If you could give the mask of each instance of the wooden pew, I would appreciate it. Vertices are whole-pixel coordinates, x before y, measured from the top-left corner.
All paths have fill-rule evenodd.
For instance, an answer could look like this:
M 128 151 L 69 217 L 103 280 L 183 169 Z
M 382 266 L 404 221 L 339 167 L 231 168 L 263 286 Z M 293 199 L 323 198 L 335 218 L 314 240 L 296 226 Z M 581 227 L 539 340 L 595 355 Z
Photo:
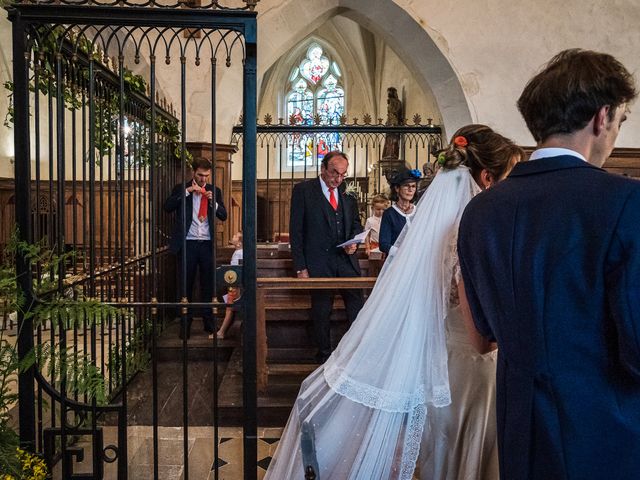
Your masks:
M 257 386 L 259 392 L 265 393 L 268 382 L 268 374 L 267 357 L 268 343 L 266 327 L 266 318 L 269 307 L 268 298 L 269 293 L 279 292 L 306 291 L 317 289 L 346 289 L 350 288 L 363 289 L 372 289 L 377 277 L 326 278 L 310 278 L 306 279 L 275 277 L 257 277 L 257 314 L 256 318 L 257 324 Z

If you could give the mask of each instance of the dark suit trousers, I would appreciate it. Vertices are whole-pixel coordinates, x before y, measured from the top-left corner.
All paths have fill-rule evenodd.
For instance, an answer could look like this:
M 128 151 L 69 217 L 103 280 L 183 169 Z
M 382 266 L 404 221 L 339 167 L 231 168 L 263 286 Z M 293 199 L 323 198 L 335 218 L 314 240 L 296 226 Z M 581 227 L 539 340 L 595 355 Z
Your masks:
M 335 294 L 335 290 L 312 290 L 311 297 L 311 310 L 313 322 L 315 342 L 318 349 L 319 356 L 328 357 L 332 350 L 330 332 L 330 318 Z M 344 302 L 349 325 L 354 321 L 363 305 L 363 297 L 361 289 L 340 289 L 339 292 Z M 334 266 L 335 270 L 333 276 L 338 277 L 359 277 L 360 273 L 356 272 L 347 255 L 337 255 Z
M 196 275 L 198 272 L 200 289 L 200 298 L 201 302 L 211 302 L 213 295 L 213 283 L 214 267 L 212 247 L 212 241 L 186 240 L 186 281 L 187 297 L 190 303 L 193 301 L 193 293 Z M 215 323 L 212 312 L 210 308 L 206 308 L 197 313 L 202 314 L 204 325 L 204 329 L 212 334 L 215 330 Z M 192 319 L 194 312 L 190 308 L 188 316 L 190 326 Z M 182 275 L 181 266 L 177 274 Z M 178 258 L 183 258 L 179 253 Z

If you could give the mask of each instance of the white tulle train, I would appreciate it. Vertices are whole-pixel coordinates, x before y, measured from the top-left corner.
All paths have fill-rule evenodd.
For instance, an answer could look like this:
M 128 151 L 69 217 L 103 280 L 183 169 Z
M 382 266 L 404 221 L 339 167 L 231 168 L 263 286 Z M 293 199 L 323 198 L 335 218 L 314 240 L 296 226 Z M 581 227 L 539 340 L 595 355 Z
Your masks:
M 455 243 L 459 221 L 466 204 L 479 190 L 468 169 L 461 166 L 455 170 L 439 172 L 419 202 L 413 222 L 403 230 L 395 246 L 399 247 L 394 257 L 388 258 L 368 299 L 355 321 L 327 362 L 312 373 L 303 383 L 279 445 L 265 478 L 269 480 L 303 479 L 304 473 L 300 441 L 306 441 L 306 452 L 315 447 L 314 462 L 321 480 L 411 479 L 415 468 L 425 421 L 430 409 L 446 406 L 451 402 L 447 365 L 447 353 L 444 322 L 447 312 L 454 268 L 456 264 Z

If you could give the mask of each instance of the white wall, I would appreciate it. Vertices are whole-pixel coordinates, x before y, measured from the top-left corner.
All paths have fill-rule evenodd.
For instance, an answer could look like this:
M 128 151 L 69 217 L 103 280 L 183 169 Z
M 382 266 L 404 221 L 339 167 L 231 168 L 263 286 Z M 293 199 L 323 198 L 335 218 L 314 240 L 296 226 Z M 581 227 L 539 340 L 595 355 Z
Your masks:
M 637 47 L 640 43 L 640 10 L 636 0 L 617 0 L 604 3 L 597 0 L 569 0 L 560 3 L 553 1 L 500 0 L 443 2 L 434 0 L 378 0 L 374 2 L 353 0 L 262 0 L 259 5 L 259 18 L 262 66 L 267 68 L 306 26 L 316 21 L 315 17 L 304 12 L 313 11 L 321 18 L 339 13 L 357 20 L 385 40 L 405 62 L 419 83 L 426 80 L 436 99 L 448 134 L 469 121 L 487 123 L 523 144 L 531 145 L 533 141 L 517 111 L 515 103 L 526 82 L 541 65 L 562 49 L 576 47 L 599 50 L 615 55 L 633 72 L 640 71 L 640 58 L 637 54 Z M 619 138 L 618 146 L 637 147 L 640 139 L 640 116 L 632 113 Z M 462 100 L 468 112 L 466 119 L 460 101 Z M 456 92 L 455 83 L 462 89 Z
M 396 0 L 397 4 L 427 31 L 451 64 L 461 82 L 475 121 L 486 123 L 495 127 L 521 144 L 530 145 L 534 143 L 518 113 L 515 104 L 526 82 L 544 63 L 561 50 L 576 47 L 609 53 L 621 60 L 631 72 L 640 72 L 640 57 L 637 52 L 640 41 L 640 8 L 637 0 L 616 0 L 605 2 L 594 0 L 569 0 L 562 2 L 551 0 L 502 0 L 441 2 L 432 0 Z M 640 113 L 630 116 L 620 135 L 617 146 L 640 147 Z
M 636 54 L 640 41 L 640 10 L 636 0 L 583 0 L 551 1 L 500 0 L 444 2 L 432 0 L 262 0 L 258 5 L 258 73 L 260 77 L 309 33 L 324 25 L 329 20 L 327 36 L 345 41 L 344 54 L 356 59 L 349 69 L 349 78 L 361 78 L 367 89 L 356 103 L 378 112 L 384 112 L 385 90 L 389 84 L 409 91 L 407 111 L 433 109 L 435 119 L 441 118 L 448 135 L 464 123 L 475 122 L 487 123 L 522 144 L 531 145 L 533 141 L 514 105 L 525 83 L 542 64 L 563 48 L 576 47 L 595 49 L 616 55 L 632 72 L 640 71 L 640 57 Z M 206 140 L 209 135 L 208 90 L 210 75 L 207 61 L 197 69 L 189 66 L 190 92 L 187 105 L 189 115 L 188 140 Z M 219 67 L 217 81 L 219 92 L 235 92 L 220 95 L 218 102 L 218 142 L 229 142 L 231 128 L 241 113 L 240 69 Z M 2 81 L 10 78 L 10 25 L 3 10 L 0 20 L 0 69 Z M 623 147 L 640 147 L 640 117 L 632 112 L 622 130 L 617 145 Z M 0 126 L 0 176 L 11 176 L 13 170 L 8 160 L 13 155 L 11 130 Z M 169 98 L 177 107 L 179 70 L 173 68 L 159 79 Z M 384 62 L 374 64 L 374 71 L 363 53 L 371 47 L 365 36 L 357 33 L 354 23 L 373 33 L 378 54 L 384 57 Z M 6 113 L 6 96 L 0 93 L 0 118 Z M 425 96 L 419 101 L 416 92 Z
M 13 139 L 13 129 L 5 127 L 2 123 L 5 118 L 9 104 L 7 93 L 3 86 L 4 83 L 12 78 L 12 57 L 11 52 L 12 38 L 11 25 L 7 18 L 7 13 L 5 9 L 0 9 L 0 178 L 5 177 L 13 177 L 14 171 L 12 161 L 14 156 Z

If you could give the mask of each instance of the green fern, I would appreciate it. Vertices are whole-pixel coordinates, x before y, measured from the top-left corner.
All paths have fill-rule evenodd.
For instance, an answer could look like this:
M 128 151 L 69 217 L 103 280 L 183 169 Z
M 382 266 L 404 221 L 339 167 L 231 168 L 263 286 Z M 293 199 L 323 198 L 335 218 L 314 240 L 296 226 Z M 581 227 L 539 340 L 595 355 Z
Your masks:
M 20 312 L 24 317 L 32 320 L 34 329 L 50 320 L 52 328 L 58 328 L 62 336 L 67 329 L 98 325 L 108 320 L 120 322 L 135 320 L 130 312 L 83 297 L 72 291 L 72 298 L 60 293 L 59 277 L 63 266 L 74 259 L 74 253 L 57 254 L 46 247 L 44 243 L 30 244 L 16 240 L 18 233 L 14 232 L 0 267 L 0 317 L 4 318 L 14 312 Z M 19 359 L 16 344 L 8 341 L 0 330 L 0 473 L 14 474 L 19 479 L 20 464 L 15 452 L 20 440 L 11 427 L 9 412 L 18 400 L 16 384 L 18 373 L 33 367 L 39 368 L 43 375 L 51 381 L 54 387 L 68 396 L 84 396 L 100 405 L 106 404 L 108 400 L 105 377 L 103 373 L 86 352 L 77 352 L 70 346 L 62 347 L 59 342 L 38 344 L 25 358 Z M 125 345 L 127 370 L 131 374 L 145 367 L 148 363 L 148 354 L 144 347 L 145 338 L 150 332 L 150 323 L 144 321 L 136 331 L 132 339 Z M 34 304 L 25 305 L 25 296 L 18 288 L 14 260 L 17 251 L 47 275 L 40 275 L 33 284 Z M 113 371 L 118 382 L 122 381 L 120 367 Z M 119 366 L 120 359 L 114 359 L 113 367 Z
M 16 349 L 4 338 L 0 338 L 0 472 L 12 475 L 19 479 L 23 468 L 16 454 L 16 450 L 19 445 L 19 438 L 16 432 L 11 428 L 9 412 L 12 406 L 14 405 L 18 398 L 16 385 L 17 381 L 17 373 L 23 369 L 29 367 L 29 361 L 34 359 L 32 357 L 23 361 L 19 361 Z

